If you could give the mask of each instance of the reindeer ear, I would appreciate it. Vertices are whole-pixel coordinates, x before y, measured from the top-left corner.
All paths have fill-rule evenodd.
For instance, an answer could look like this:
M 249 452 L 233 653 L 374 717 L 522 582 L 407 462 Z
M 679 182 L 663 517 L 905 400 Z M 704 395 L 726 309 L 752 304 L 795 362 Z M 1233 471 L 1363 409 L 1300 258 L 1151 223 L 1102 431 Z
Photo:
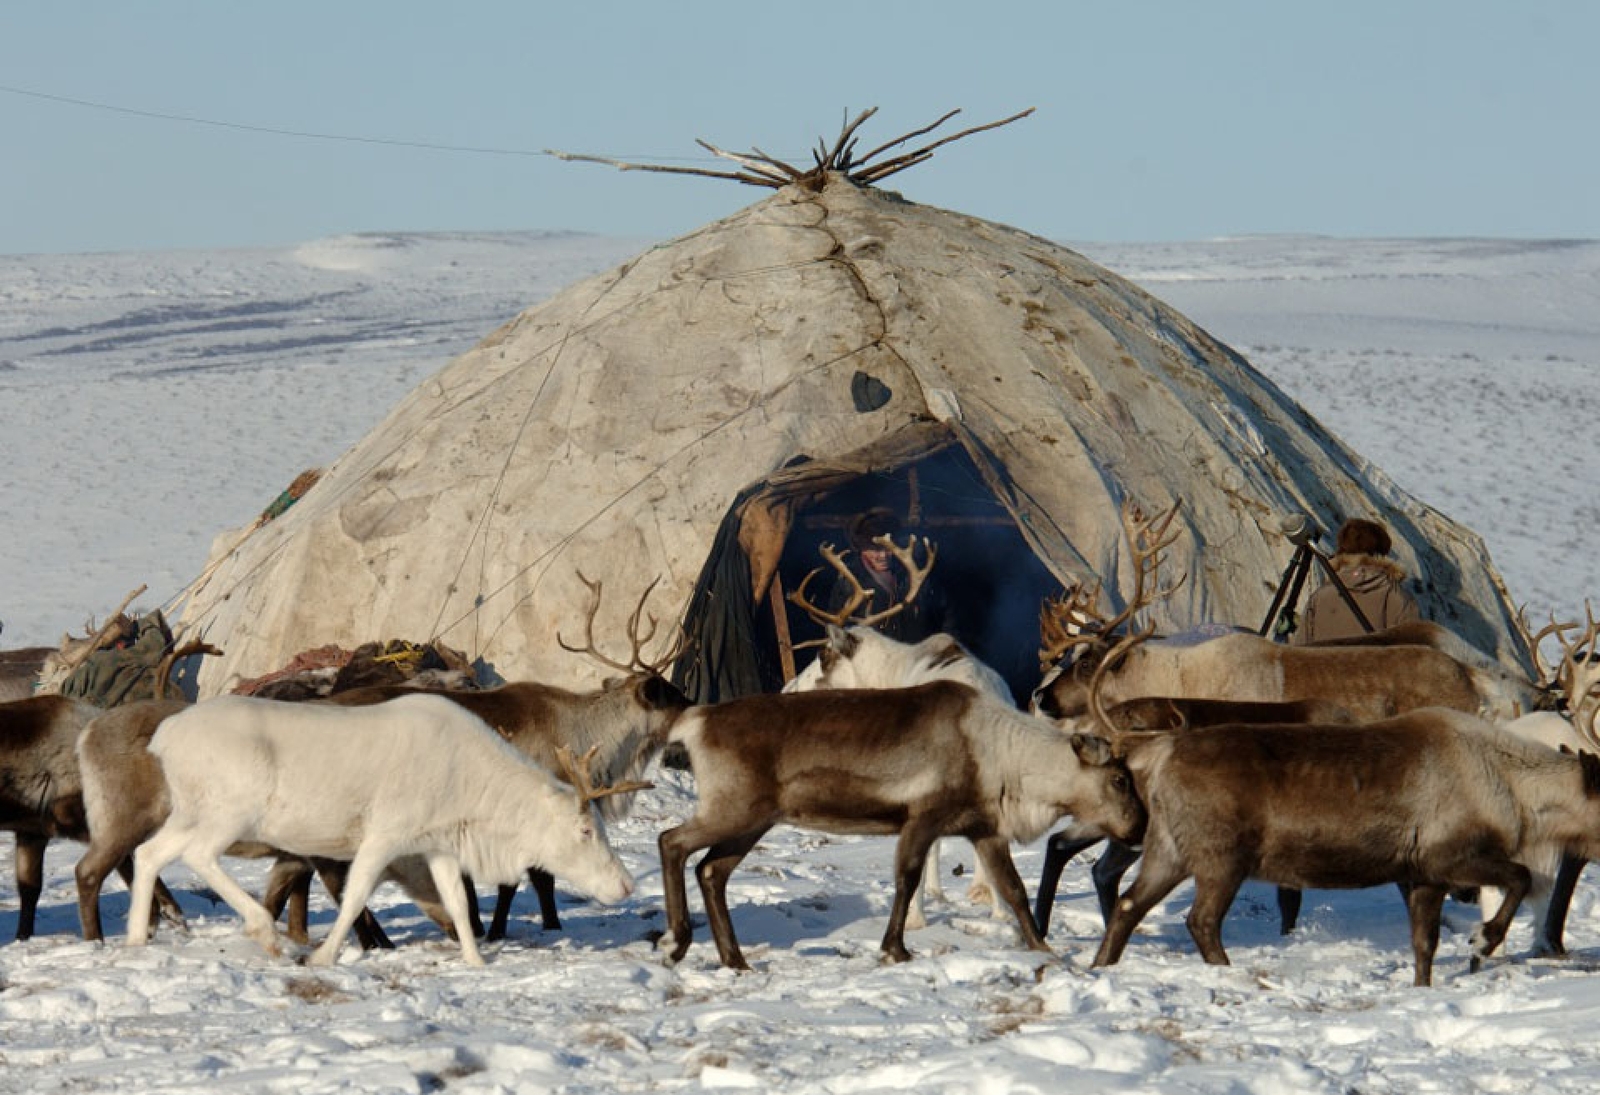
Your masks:
M 1113 754 L 1110 744 L 1103 738 L 1095 735 L 1075 733 L 1069 739 L 1080 762 L 1086 765 L 1095 767 L 1104 766 L 1112 762 Z
M 842 657 L 850 657 L 860 645 L 860 639 L 838 624 L 828 623 L 827 628 L 828 647 Z
M 1579 751 L 1578 758 L 1581 766 L 1585 794 L 1589 797 L 1600 797 L 1600 757 L 1587 751 Z
M 649 710 L 682 710 L 690 706 L 690 702 L 683 692 L 664 678 L 652 674 L 642 680 L 638 686 L 636 694 L 641 703 Z

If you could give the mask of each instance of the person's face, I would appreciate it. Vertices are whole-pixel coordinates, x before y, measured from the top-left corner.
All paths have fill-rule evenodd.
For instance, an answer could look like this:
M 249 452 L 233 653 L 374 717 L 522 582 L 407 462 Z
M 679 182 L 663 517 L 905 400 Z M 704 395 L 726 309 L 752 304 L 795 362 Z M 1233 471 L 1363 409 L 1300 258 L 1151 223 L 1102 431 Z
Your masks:
M 861 552 L 862 563 L 869 571 L 880 573 L 888 571 L 890 567 L 890 553 L 885 549 L 875 547 L 866 549 Z

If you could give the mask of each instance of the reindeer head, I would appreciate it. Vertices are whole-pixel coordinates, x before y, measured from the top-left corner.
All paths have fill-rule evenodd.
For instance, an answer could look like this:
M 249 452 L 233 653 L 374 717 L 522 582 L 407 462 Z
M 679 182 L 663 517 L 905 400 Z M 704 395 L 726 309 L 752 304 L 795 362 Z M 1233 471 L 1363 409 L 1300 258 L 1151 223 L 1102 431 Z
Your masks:
M 1107 617 L 1097 606 L 1102 591 L 1098 581 L 1092 588 L 1081 582 L 1042 607 L 1040 621 L 1041 643 L 1039 655 L 1043 678 L 1033 694 L 1032 710 L 1052 718 L 1077 718 L 1089 713 L 1089 688 L 1096 671 L 1107 662 L 1134 616 L 1179 589 L 1187 576 L 1162 589 L 1156 579 L 1166 551 L 1180 533 L 1170 528 L 1183 502 L 1180 497 L 1169 509 L 1148 517 L 1131 499 L 1122 506 L 1120 518 L 1135 567 L 1135 588 L 1121 610 Z M 1143 637 L 1153 634 L 1153 624 Z
M 1591 602 L 1585 600 L 1586 622 L 1581 633 L 1569 641 L 1567 633 L 1578 628 L 1577 622 L 1558 623 L 1552 614 L 1549 624 L 1533 636 L 1532 650 L 1541 675 L 1540 688 L 1557 699 L 1567 716 L 1582 735 L 1600 747 L 1600 726 L 1595 725 L 1600 712 L 1600 651 L 1595 647 L 1600 635 L 1600 624 L 1594 616 Z M 1545 662 L 1540 652 L 1540 645 L 1544 639 L 1553 635 L 1562 649 L 1561 663 L 1553 668 Z

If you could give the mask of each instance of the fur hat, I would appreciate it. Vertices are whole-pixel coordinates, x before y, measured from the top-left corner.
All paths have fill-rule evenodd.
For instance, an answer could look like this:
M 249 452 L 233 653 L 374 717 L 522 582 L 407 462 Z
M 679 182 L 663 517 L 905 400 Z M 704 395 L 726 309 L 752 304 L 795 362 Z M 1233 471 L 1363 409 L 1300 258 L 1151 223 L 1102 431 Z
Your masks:
M 877 507 L 859 514 L 851 523 L 849 530 L 849 537 L 852 547 L 859 552 L 869 550 L 882 550 L 881 546 L 873 542 L 877 537 L 886 535 L 892 537 L 899 533 L 902 526 L 893 511 L 885 507 Z
M 1373 521 L 1357 518 L 1352 518 L 1345 521 L 1338 530 L 1336 540 L 1336 552 L 1342 555 L 1362 555 L 1385 556 L 1391 551 L 1392 543 L 1390 535 L 1383 526 Z

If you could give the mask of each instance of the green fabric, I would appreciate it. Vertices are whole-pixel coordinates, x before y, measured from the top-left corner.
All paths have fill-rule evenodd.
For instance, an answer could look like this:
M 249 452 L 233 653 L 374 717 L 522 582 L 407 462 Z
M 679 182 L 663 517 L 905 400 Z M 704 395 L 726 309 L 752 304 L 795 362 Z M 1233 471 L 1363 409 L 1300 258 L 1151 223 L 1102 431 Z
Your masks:
M 155 698 L 155 684 L 161 661 L 172 645 L 172 636 L 160 612 L 155 610 L 138 619 L 133 640 L 127 646 L 96 651 L 71 673 L 61 688 L 62 694 L 81 698 L 100 707 L 112 707 L 125 702 Z
M 266 520 L 272 520 L 279 516 L 294 504 L 298 499 L 285 489 L 267 508 L 262 515 Z

